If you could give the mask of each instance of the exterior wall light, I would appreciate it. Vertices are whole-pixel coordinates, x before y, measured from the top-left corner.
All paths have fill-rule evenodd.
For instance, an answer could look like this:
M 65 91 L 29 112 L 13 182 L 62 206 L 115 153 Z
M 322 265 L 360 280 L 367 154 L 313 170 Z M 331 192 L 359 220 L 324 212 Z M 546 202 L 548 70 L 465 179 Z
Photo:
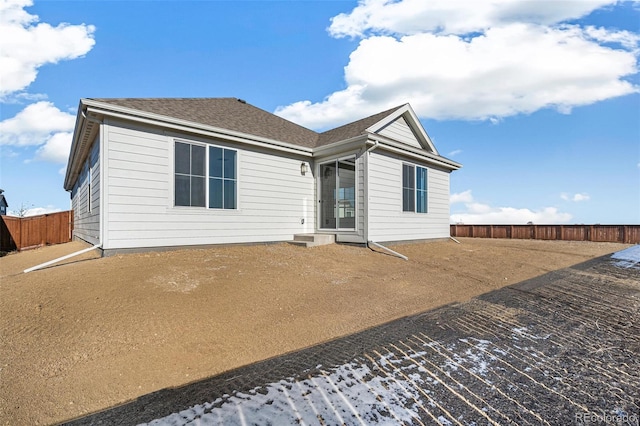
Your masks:
M 306 175 L 307 172 L 308 174 L 309 169 L 307 164 L 306 162 L 302 162 L 300 168 L 301 173 L 302 175 Z

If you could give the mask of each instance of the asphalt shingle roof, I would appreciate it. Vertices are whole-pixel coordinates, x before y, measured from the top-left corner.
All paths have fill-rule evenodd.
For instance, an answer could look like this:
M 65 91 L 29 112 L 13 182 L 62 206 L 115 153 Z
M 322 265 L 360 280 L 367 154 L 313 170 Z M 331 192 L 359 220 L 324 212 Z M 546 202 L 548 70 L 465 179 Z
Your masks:
M 364 135 L 367 128 L 379 121 L 400 107 L 395 107 L 388 110 L 324 132 L 318 133 L 235 98 L 92 98 L 91 100 L 173 118 L 253 135 L 305 147 L 312 148 L 351 138 L 360 135 Z
M 319 135 L 318 142 L 316 146 L 320 146 L 344 140 L 361 135 L 366 134 L 365 130 L 403 106 L 398 106 L 362 119 L 355 121 L 333 129 L 324 132 Z

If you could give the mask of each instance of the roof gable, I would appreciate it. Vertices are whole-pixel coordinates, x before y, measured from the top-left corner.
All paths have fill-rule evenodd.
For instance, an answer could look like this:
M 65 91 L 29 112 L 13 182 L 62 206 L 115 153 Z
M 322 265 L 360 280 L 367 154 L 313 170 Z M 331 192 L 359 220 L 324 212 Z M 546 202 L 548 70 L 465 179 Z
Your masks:
M 379 122 L 403 106 L 398 106 L 393 108 L 353 122 L 344 125 L 324 132 L 320 134 L 316 146 L 321 146 L 336 142 L 343 141 L 355 137 L 368 134 L 367 129 L 374 124 Z
M 432 154 L 439 155 L 433 143 L 420 122 L 417 116 L 409 104 L 405 104 L 379 120 L 366 129 L 369 132 L 390 138 L 417 148 L 424 149 Z

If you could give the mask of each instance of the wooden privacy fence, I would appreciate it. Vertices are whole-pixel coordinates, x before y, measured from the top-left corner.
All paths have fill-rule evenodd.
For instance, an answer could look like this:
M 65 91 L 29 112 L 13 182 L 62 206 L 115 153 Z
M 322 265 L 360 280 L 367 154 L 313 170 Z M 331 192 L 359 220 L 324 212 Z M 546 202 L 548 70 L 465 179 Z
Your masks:
M 0 216 L 0 251 L 4 251 L 23 250 L 47 245 L 63 243 L 71 241 L 73 228 L 73 211 L 64 211 L 55 213 L 21 218 L 17 217 L 4 216 Z
M 450 225 L 450 232 L 452 237 L 502 238 L 513 239 L 528 239 L 551 240 L 608 242 L 635 244 L 640 243 L 640 225 Z

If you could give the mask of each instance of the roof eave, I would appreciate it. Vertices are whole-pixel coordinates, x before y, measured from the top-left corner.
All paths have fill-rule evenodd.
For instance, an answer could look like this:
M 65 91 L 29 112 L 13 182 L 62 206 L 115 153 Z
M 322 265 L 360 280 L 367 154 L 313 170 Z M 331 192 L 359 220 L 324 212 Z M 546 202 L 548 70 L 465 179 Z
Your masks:
M 429 163 L 437 165 L 453 171 L 462 168 L 462 164 L 456 162 L 445 157 L 431 153 L 425 150 L 417 148 L 401 143 L 392 140 L 375 133 L 369 133 L 368 137 L 371 140 L 379 143 L 379 148 L 385 149 L 389 151 L 415 158 L 418 158 Z
M 85 103 L 85 99 L 81 99 L 79 103 L 71 146 L 67 163 L 67 167 L 63 186 L 66 191 L 70 191 L 75 183 L 74 179 L 72 179 L 72 172 L 78 160 L 78 142 L 85 130 L 86 120 L 84 115 Z
M 114 105 L 93 100 L 85 100 L 86 104 L 91 110 L 107 116 L 132 120 L 149 124 L 160 125 L 177 130 L 201 134 L 207 136 L 213 136 L 273 149 L 308 156 L 312 155 L 312 148 L 272 139 L 262 137 L 250 134 L 175 118 L 168 116 L 152 113 L 130 108 Z

